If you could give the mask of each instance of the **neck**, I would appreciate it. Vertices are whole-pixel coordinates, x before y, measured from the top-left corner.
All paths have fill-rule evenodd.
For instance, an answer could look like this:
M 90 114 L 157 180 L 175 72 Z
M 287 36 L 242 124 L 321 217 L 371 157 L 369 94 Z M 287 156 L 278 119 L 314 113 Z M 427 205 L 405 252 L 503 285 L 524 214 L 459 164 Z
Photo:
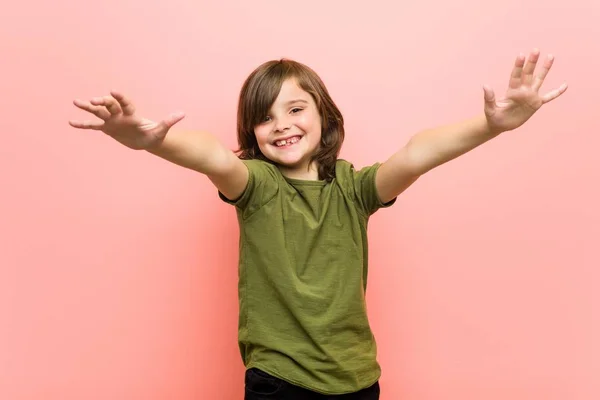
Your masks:
M 296 168 L 292 167 L 288 167 L 280 165 L 278 166 L 281 172 L 285 177 L 293 179 L 306 180 L 312 180 L 316 181 L 319 180 L 318 167 L 317 163 L 313 161 L 308 168 L 302 167 Z

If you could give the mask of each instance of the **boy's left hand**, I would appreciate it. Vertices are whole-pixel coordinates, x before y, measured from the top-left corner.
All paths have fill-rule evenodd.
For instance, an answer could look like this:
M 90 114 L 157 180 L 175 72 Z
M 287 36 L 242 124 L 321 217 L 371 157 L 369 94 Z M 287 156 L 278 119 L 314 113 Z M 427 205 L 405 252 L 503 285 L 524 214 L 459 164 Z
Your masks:
M 507 92 L 503 99 L 496 101 L 494 93 L 488 86 L 484 86 L 484 109 L 490 131 L 495 134 L 515 129 L 524 123 L 543 105 L 555 99 L 565 92 L 567 88 L 566 83 L 542 96 L 538 92 L 552 66 L 554 59 L 552 55 L 548 55 L 542 67 L 533 75 L 539 58 L 539 50 L 535 49 L 530 54 L 526 63 L 524 55 L 519 55 L 515 62 L 514 68 L 511 75 Z

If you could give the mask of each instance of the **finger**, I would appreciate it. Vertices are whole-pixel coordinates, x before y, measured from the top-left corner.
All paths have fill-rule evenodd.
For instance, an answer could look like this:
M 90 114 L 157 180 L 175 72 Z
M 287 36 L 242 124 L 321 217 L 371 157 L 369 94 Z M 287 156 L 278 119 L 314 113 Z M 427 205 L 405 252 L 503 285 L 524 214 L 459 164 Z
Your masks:
M 483 85 L 484 95 L 484 109 L 487 115 L 492 115 L 495 109 L 496 105 L 495 94 L 493 90 L 487 85 Z
M 554 58 L 552 54 L 548 55 L 542 67 L 538 73 L 537 74 L 533 82 L 532 88 L 537 91 L 539 90 L 552 66 L 554 61 Z
M 103 106 L 95 106 L 88 102 L 83 101 L 79 99 L 73 101 L 74 105 L 83 110 L 91 113 L 101 119 L 106 120 L 110 118 L 110 114 L 108 110 Z
M 523 70 L 522 83 L 526 85 L 530 85 L 533 80 L 533 73 L 535 70 L 537 62 L 539 58 L 539 49 L 533 49 L 528 58 L 527 62 L 526 62 Z
M 566 91 L 568 86 L 565 82 L 563 85 L 562 85 L 557 89 L 551 91 L 542 97 L 542 101 L 544 105 L 545 104 L 555 99 L 561 95 Z
M 169 129 L 170 128 L 185 117 L 185 114 L 182 112 L 177 112 L 172 114 L 166 119 L 161 122 L 165 126 Z
M 128 116 L 136 114 L 135 113 L 135 108 L 132 102 L 126 97 L 121 93 L 113 90 L 111 94 L 116 100 L 119 104 L 122 110 L 124 115 L 128 115 Z
M 172 114 L 168 117 L 157 124 L 158 125 L 154 128 L 157 132 L 161 132 L 168 131 L 171 127 L 184 118 L 184 116 L 185 116 L 183 112 L 177 112 Z
M 112 116 L 121 114 L 122 112 L 121 108 L 118 102 L 111 96 L 105 96 L 103 97 L 93 98 L 90 103 L 94 105 L 105 106 Z
M 509 88 L 515 89 L 519 87 L 521 84 L 523 68 L 525 61 L 525 57 L 521 52 L 517 58 L 514 65 L 509 82 Z
M 81 129 L 100 130 L 102 129 L 104 125 L 104 121 L 84 121 L 70 120 L 69 123 L 73 127 Z

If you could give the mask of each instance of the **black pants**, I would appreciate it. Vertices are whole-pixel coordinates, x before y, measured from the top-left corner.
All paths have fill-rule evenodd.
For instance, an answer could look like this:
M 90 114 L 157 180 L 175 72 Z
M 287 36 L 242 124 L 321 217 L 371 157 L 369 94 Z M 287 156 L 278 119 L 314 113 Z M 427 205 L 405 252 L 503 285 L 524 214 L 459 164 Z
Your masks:
M 256 368 L 251 368 L 246 371 L 245 380 L 245 400 L 330 400 L 379 400 L 380 388 L 378 382 L 367 388 L 354 393 L 339 395 L 326 395 L 314 392 L 291 384 L 276 377 L 270 375 Z

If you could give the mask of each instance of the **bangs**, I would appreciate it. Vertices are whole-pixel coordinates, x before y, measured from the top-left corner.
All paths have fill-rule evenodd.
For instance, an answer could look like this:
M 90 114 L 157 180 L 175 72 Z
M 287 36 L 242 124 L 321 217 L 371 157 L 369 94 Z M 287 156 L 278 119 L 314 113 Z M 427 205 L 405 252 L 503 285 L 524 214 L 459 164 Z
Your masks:
M 249 86 L 246 98 L 248 103 L 246 105 L 247 114 L 246 127 L 251 129 L 258 124 L 261 123 L 268 114 L 271 107 L 278 96 L 282 86 L 285 80 L 294 76 L 293 72 L 288 66 L 283 63 L 277 63 L 265 69 L 264 73 L 257 77 L 253 84 Z

